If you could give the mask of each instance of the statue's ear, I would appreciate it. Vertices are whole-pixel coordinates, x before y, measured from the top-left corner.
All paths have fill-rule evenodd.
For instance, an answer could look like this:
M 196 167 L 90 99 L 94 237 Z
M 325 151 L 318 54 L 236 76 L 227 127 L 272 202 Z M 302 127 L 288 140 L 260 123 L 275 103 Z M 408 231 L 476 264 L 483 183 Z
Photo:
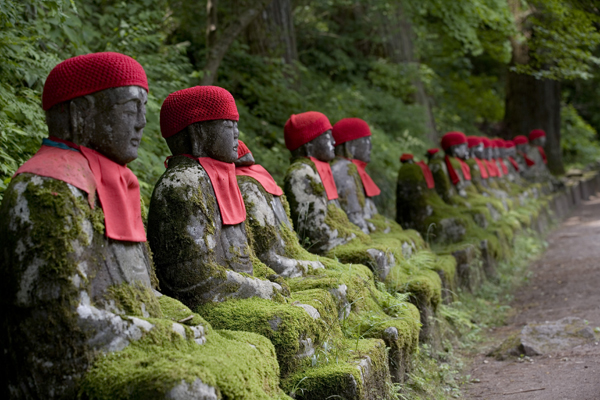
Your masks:
M 200 123 L 194 123 L 187 127 L 188 130 L 187 139 L 191 153 L 194 157 L 202 157 L 206 156 L 205 151 L 205 140 L 207 132 L 207 128 L 204 124 Z
M 89 95 L 79 97 L 72 100 L 69 105 L 69 119 L 71 140 L 75 143 L 86 146 L 90 140 L 90 138 L 93 133 L 91 129 L 85 129 L 90 127 L 89 119 L 92 115 L 95 104 L 95 100 L 93 96 Z

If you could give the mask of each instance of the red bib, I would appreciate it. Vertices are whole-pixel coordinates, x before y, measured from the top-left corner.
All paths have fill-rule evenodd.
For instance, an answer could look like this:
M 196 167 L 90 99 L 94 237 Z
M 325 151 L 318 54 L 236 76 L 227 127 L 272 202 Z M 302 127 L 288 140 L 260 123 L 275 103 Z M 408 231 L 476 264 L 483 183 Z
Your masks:
M 484 179 L 488 179 L 489 177 L 488 171 L 486 167 L 484 162 L 480 159 L 478 158 L 474 158 L 479 168 L 481 176 Z
M 519 172 L 519 166 L 515 159 L 510 156 L 508 158 L 509 161 L 517 172 Z
M 419 162 L 414 163 L 420 167 L 426 180 L 427 186 L 430 189 L 434 189 L 435 185 L 434 179 L 431 171 L 428 165 L 423 161 L 419 161 Z
M 470 181 L 471 179 L 471 177 L 470 168 L 466 162 L 459 158 L 457 158 L 461 166 L 461 170 L 463 174 L 464 179 Z
M 269 173 L 265 168 L 257 164 L 252 164 L 254 165 L 248 166 L 235 167 L 235 171 L 236 175 L 243 176 L 248 176 L 253 178 L 257 180 L 263 187 L 267 192 L 273 195 L 277 196 L 281 196 L 283 192 Z
M 66 182 L 88 193 L 88 199 L 96 190 L 104 213 L 105 219 L 106 236 L 114 240 L 136 242 L 146 242 L 146 235 L 141 215 L 140 189 L 137 178 L 127 167 L 114 162 L 96 151 L 58 138 L 51 137 L 48 145 L 42 147 L 38 153 L 18 170 L 15 175 L 26 172 L 37 174 Z M 71 148 L 66 150 L 64 146 Z
M 378 196 L 381 192 L 381 191 L 372 179 L 368 174 L 365 169 L 366 169 L 367 163 L 356 159 L 352 159 L 351 162 L 356 166 L 364 188 L 367 197 L 371 197 Z
M 490 160 L 484 159 L 486 160 L 483 160 L 487 166 L 488 172 L 490 177 L 498 177 L 499 175 L 497 165 L 492 161 L 494 160 Z
M 492 163 L 495 165 L 496 171 L 498 177 L 503 177 L 503 174 L 501 170 L 498 166 L 500 163 L 499 159 L 492 159 Z
M 460 178 L 453 167 L 449 156 L 447 154 L 445 157 L 445 161 L 450 179 L 453 185 L 455 185 L 459 183 L 460 182 Z
M 508 175 L 508 168 L 503 159 L 499 158 L 498 161 L 501 167 L 502 171 L 504 175 Z
M 541 156 L 543 160 L 544 164 L 547 164 L 547 158 L 544 148 L 540 146 L 538 146 L 538 149 Z
M 208 174 L 213 187 L 221 215 L 222 221 L 224 225 L 236 225 L 245 221 L 246 217 L 246 211 L 243 199 L 237 183 L 235 169 L 235 165 L 231 163 L 222 162 L 209 157 L 194 158 L 189 156 L 187 157 L 197 160 Z
M 321 179 L 325 189 L 328 199 L 329 200 L 333 200 L 338 198 L 338 194 L 334 179 L 332 173 L 331 168 L 329 163 L 321 161 L 313 157 L 308 157 L 315 165 L 318 173 Z

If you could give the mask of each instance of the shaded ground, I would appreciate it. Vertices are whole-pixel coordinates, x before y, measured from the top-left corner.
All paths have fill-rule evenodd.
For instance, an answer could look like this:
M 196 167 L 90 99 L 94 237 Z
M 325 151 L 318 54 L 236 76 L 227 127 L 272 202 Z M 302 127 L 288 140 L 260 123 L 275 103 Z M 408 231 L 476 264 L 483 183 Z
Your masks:
M 484 356 L 487 352 L 501 344 L 503 340 L 511 334 L 519 332 L 527 323 L 554 321 L 571 315 L 587 320 L 592 327 L 600 327 L 600 198 L 593 198 L 577 209 L 547 238 L 549 246 L 542 258 L 531 266 L 532 276 L 529 283 L 517 291 L 513 305 L 516 313 L 507 326 L 490 331 L 490 341 L 473 360 L 471 375 L 474 382 L 465 389 L 465 398 L 476 399 L 561 400 L 565 399 L 582 400 L 600 400 L 600 345 L 596 342 L 563 351 L 550 353 L 523 361 L 515 359 L 500 361 Z

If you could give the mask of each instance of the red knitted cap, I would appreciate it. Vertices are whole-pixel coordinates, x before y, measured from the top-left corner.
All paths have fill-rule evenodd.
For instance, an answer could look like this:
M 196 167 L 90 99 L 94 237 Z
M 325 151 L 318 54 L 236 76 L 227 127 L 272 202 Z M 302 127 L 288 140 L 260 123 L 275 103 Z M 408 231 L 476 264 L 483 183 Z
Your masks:
M 284 136 L 286 147 L 291 151 L 295 150 L 319 136 L 327 131 L 332 129 L 329 119 L 322 113 L 314 111 L 310 111 L 304 113 L 292 115 L 285 124 L 284 129 Z
M 519 145 L 528 144 L 529 141 L 527 137 L 523 135 L 517 135 L 513 140 L 515 144 L 515 145 Z
M 333 131 L 332 131 L 336 146 L 340 145 L 348 141 L 354 140 L 359 138 L 371 136 L 371 132 L 367 123 L 363 120 L 359 118 L 346 118 L 337 122 L 333 127 Z
M 467 139 L 468 147 L 471 148 L 477 146 L 482 143 L 481 138 L 474 136 L 468 136 Z
M 467 143 L 467 138 L 465 134 L 461 132 L 448 132 L 442 137 L 441 144 L 442 148 L 445 150 L 449 149 L 452 146 Z
M 251 152 L 244 142 L 240 140 L 238 140 L 238 159 L 250 153 L 251 155 Z
M 439 152 L 439 149 L 437 148 L 430 148 L 432 149 L 428 149 L 427 152 L 429 155 L 433 155 Z
M 495 147 L 502 148 L 506 147 L 503 139 L 496 138 L 498 139 L 493 139 L 493 144 L 494 142 Z
M 540 129 L 535 129 L 531 131 L 529 135 L 529 140 L 531 141 L 537 139 L 541 137 L 545 137 L 546 135 L 545 131 Z
M 503 143 L 505 143 L 505 148 L 510 148 L 515 147 L 515 142 L 512 140 L 507 140 Z
M 413 155 L 408 153 L 405 153 L 401 155 L 400 160 L 402 162 L 412 160 L 414 159 L 414 157 Z
M 214 120 L 230 120 L 239 121 L 239 116 L 234 99 L 230 92 L 223 88 L 215 86 L 197 86 L 173 92 L 167 97 L 162 105 L 160 113 L 160 124 L 162 137 L 167 138 L 174 135 L 193 123 Z
M 481 140 L 484 145 L 485 148 L 488 148 L 493 147 L 492 140 L 486 137 L 481 137 Z
M 147 77 L 143 68 L 136 60 L 123 54 L 111 52 L 104 52 L 77 56 L 66 60 L 54 67 L 49 74 L 44 85 L 42 97 L 42 109 L 47 110 L 59 103 L 107 89 L 126 86 L 139 86 L 148 91 Z

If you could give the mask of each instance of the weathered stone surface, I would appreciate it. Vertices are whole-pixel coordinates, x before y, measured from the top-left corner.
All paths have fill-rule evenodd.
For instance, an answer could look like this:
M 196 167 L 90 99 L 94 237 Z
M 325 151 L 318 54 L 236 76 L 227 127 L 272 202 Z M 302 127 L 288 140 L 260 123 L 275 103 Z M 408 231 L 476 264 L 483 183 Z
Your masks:
M 157 274 L 161 282 L 161 287 L 166 294 L 172 295 L 191 307 L 208 302 L 218 302 L 230 298 L 246 298 L 255 296 L 268 299 L 280 292 L 281 288 L 279 284 L 250 277 L 242 274 L 252 274 L 253 270 L 244 223 L 229 226 L 223 225 L 213 188 L 208 175 L 197 161 L 181 156 L 171 158 L 168 168 L 155 187 L 151 201 L 148 219 L 148 236 L 154 255 Z
M 597 338 L 592 327 L 586 324 L 584 320 L 576 317 L 566 317 L 559 320 L 542 323 L 534 323 L 528 324 L 523 328 L 519 334 L 510 337 L 497 349 L 489 354 L 499 359 L 503 359 L 510 356 L 518 357 L 522 355 L 529 356 L 536 356 L 553 353 L 594 342 Z

